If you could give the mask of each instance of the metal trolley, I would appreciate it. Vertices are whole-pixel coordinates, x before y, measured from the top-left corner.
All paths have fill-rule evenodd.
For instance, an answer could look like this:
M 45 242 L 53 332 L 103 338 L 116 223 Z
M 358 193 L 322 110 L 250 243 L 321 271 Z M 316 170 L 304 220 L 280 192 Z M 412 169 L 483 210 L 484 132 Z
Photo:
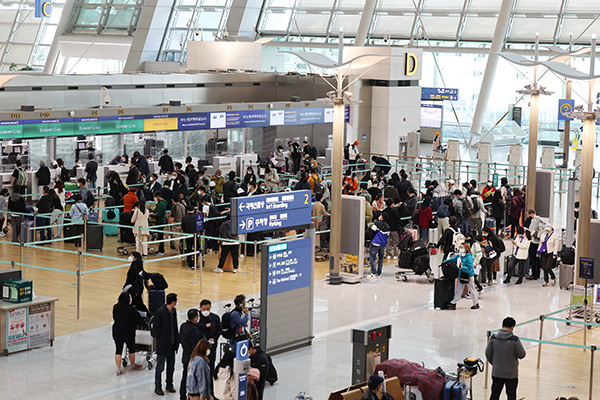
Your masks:
M 600 324 L 600 306 L 593 295 L 594 293 L 594 284 L 588 286 L 586 291 L 586 286 L 574 285 L 571 286 L 571 293 L 570 308 L 566 319 L 571 320 L 575 318 L 579 319 L 583 319 L 586 321 L 595 321 L 595 323 Z M 588 303 L 586 308 L 585 300 L 586 298 Z M 566 325 L 571 325 L 568 321 Z M 591 325 L 586 328 L 591 329 Z M 587 319 L 586 316 L 586 310 L 587 308 Z

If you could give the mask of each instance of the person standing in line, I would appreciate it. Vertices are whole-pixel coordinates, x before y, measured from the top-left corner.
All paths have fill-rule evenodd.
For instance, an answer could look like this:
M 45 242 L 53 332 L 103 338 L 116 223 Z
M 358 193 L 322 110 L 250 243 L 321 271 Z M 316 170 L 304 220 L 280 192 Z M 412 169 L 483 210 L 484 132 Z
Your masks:
M 492 391 L 490 396 L 490 400 L 499 400 L 503 389 L 506 387 L 507 400 L 517 400 L 518 372 L 519 360 L 525 358 L 526 352 L 519 338 L 513 332 L 517 322 L 511 317 L 506 317 L 502 323 L 502 328 L 496 334 L 491 336 L 486 348 L 486 358 L 493 367 L 492 374 Z
M 379 215 L 388 226 L 387 231 L 390 234 L 386 241 L 386 247 L 387 259 L 398 258 L 398 244 L 400 241 L 399 233 L 398 232 L 401 221 L 397 209 L 394 205 L 393 200 L 388 198 L 385 202 L 386 207 Z
M 156 347 L 157 361 L 155 373 L 155 394 L 160 395 L 164 395 L 161 384 L 162 372 L 164 371 L 166 362 L 166 392 L 175 393 L 176 391 L 173 385 L 173 377 L 175 365 L 175 357 L 179 344 L 179 336 L 177 320 L 177 294 L 171 293 L 166 296 L 166 304 L 157 310 L 152 321 L 151 334 L 157 341 Z
M 36 193 L 42 193 L 45 186 L 49 186 L 51 181 L 51 176 L 50 169 L 48 168 L 43 160 L 39 160 L 39 168 L 35 173 L 36 176 L 38 180 L 38 192 Z
M 168 155 L 168 149 L 164 149 L 163 151 L 163 155 L 161 156 L 159 160 L 158 165 L 160 169 L 160 174 L 170 174 L 174 171 L 174 167 L 172 158 Z
M 288 143 L 289 149 L 289 153 L 292 160 L 292 172 L 293 174 L 297 174 L 299 170 L 301 165 L 302 155 L 302 151 L 300 146 L 297 142 L 293 142 L 291 141 L 289 142 Z
M 235 296 L 234 302 L 235 308 L 230 315 L 230 327 L 232 331 L 232 336 L 230 340 L 230 346 L 233 352 L 236 348 L 236 342 L 248 339 L 247 327 L 249 318 L 249 311 L 246 305 L 246 297 L 242 294 Z
M 418 208 L 418 222 L 420 238 L 426 245 L 428 243 L 428 239 L 429 227 L 434 218 L 433 217 L 431 205 L 432 198 L 428 196 L 424 198 L 422 204 Z
M 201 339 L 193 350 L 187 375 L 186 387 L 190 400 L 211 400 L 211 391 L 212 382 L 210 370 L 208 363 L 208 357 L 210 354 L 210 349 L 211 345 L 206 340 Z
M 214 370 L 218 341 L 222 331 L 221 321 L 218 315 L 211 312 L 212 305 L 211 301 L 207 299 L 203 299 L 200 303 L 200 316 L 197 325 L 200 333 L 200 337 L 211 343 L 211 352 L 208 356 L 211 371 Z
M 370 228 L 374 233 L 369 248 L 369 257 L 371 268 L 371 278 L 377 278 L 381 276 L 385 254 L 385 250 L 388 243 L 388 239 L 390 232 L 390 227 L 383 219 L 383 215 L 380 214 L 379 218 Z M 375 266 L 377 261 L 377 267 Z
M 2 188 L 0 192 L 0 237 L 2 237 L 6 236 L 4 225 L 8 220 L 6 210 L 7 200 L 9 196 L 9 192 L 7 188 Z M 6 229 L 7 231 L 8 227 L 8 225 Z
M 135 345 L 136 327 L 143 322 L 143 320 L 137 310 L 131 305 L 132 302 L 131 297 L 127 292 L 122 292 L 119 296 L 118 303 L 113 306 L 113 315 L 114 323 L 112 327 L 112 334 L 116 349 L 115 355 L 116 371 L 117 376 L 123 373 L 121 366 L 122 364 L 122 356 L 124 345 L 127 345 L 129 360 L 133 371 L 143 369 L 142 365 L 135 363 Z
M 516 234 L 517 227 L 521 226 L 520 221 L 522 211 L 525 206 L 525 202 L 522 197 L 521 191 L 516 188 L 513 191 L 513 197 L 509 209 L 509 214 L 511 227 L 510 236 L 513 240 L 516 236 L 515 232 Z
M 559 240 L 558 236 L 554 231 L 551 225 L 547 224 L 545 227 L 545 231 L 540 238 L 540 243 L 537 252 L 537 256 L 541 258 L 541 263 L 544 273 L 544 284 L 541 286 L 548 287 L 549 285 L 549 278 L 552 279 L 552 285 L 556 285 L 556 277 L 553 270 L 559 249 Z
M 86 204 L 82 200 L 81 194 L 76 194 L 72 197 L 75 202 L 72 207 L 69 213 L 73 223 L 73 232 L 77 239 L 75 239 L 75 245 L 78 249 L 82 245 L 80 236 L 84 234 L 85 224 L 85 220 L 89 219 L 89 210 Z
M 166 225 L 166 216 L 167 202 L 163 199 L 161 191 L 154 193 L 154 196 L 157 202 L 155 212 L 156 225 Z M 160 227 L 157 233 L 157 239 L 160 241 L 158 250 L 159 251 L 155 254 L 160 256 L 165 254 L 164 241 L 164 233 L 163 231 L 164 227 Z
M 233 400 L 237 399 L 237 394 L 235 391 L 235 377 L 233 371 L 233 365 L 235 357 L 234 353 L 230 351 L 226 351 L 223 355 L 219 363 L 213 371 L 212 373 L 213 381 L 213 389 L 215 397 L 220 400 Z
M 41 241 L 50 240 L 52 239 L 52 231 L 50 223 L 50 216 L 52 212 L 53 201 L 50 194 L 50 190 L 48 186 L 44 186 L 42 190 L 42 196 L 36 205 L 38 210 L 38 214 L 45 216 L 41 217 L 38 217 L 38 226 L 41 227 L 40 233 L 40 237 Z
M 13 185 L 13 192 L 20 193 L 18 194 L 24 195 L 26 191 L 27 185 L 27 174 L 26 170 L 22 166 L 21 160 L 16 160 L 15 167 L 14 172 L 13 170 L 11 181 L 11 185 Z
M 239 239 L 238 234 L 231 234 L 231 222 L 230 215 L 226 213 L 226 220 L 220 225 L 219 232 L 220 237 L 227 240 L 221 241 L 221 252 L 218 267 L 212 272 L 222 273 L 228 254 L 231 254 L 233 266 L 233 274 L 237 273 L 239 262 L 239 243 L 237 242 Z
M 515 284 L 521 284 L 525 276 L 526 264 L 529 253 L 529 251 L 531 240 L 531 235 L 529 231 L 524 229 L 523 227 L 519 226 L 517 229 L 517 237 L 512 242 L 514 249 L 514 254 L 519 265 L 519 277 Z M 507 278 L 504 282 L 505 284 L 510 283 L 511 275 L 512 271 L 508 271 Z
M 14 191 L 10 196 L 8 202 L 8 211 L 10 211 L 10 218 L 12 233 L 12 242 L 18 243 L 21 229 L 21 224 L 24 220 L 24 216 L 23 214 L 27 213 L 26 204 L 24 199 L 18 191 Z
M 540 236 L 542 235 L 543 231 L 542 221 L 534 209 L 528 209 L 528 216 L 530 220 L 528 228 L 532 236 L 531 240 L 531 244 L 529 248 L 529 261 L 531 270 L 530 275 L 527 279 L 530 280 L 536 280 L 540 278 L 540 265 L 539 260 L 536 254 L 540 241 Z
M 448 309 L 455 310 L 457 302 L 462 298 L 463 289 L 465 284 L 468 284 L 469 294 L 473 302 L 471 309 L 475 310 L 480 308 L 478 301 L 478 295 L 476 290 L 474 278 L 475 274 L 473 266 L 473 256 L 470 250 L 469 244 L 465 242 L 459 246 L 459 254 L 448 259 L 448 261 L 456 261 L 460 260 L 458 281 L 456 287 L 454 299 L 448 304 Z M 466 278 L 463 277 L 468 275 L 467 283 L 460 282 Z
M 135 228 L 133 232 L 136 239 L 136 251 L 142 254 L 143 257 L 147 257 L 148 253 L 148 246 L 147 244 L 149 233 L 147 229 L 149 225 L 149 218 L 150 214 L 148 209 L 146 208 L 145 201 L 142 200 L 135 203 L 133 207 L 133 211 L 131 221 L 134 225 Z
M 86 182 L 84 178 L 81 178 L 77 180 L 77 182 L 79 195 L 81 198 L 83 203 L 87 204 L 88 194 L 88 190 L 85 185 L 86 185 Z
M 182 230 L 181 223 L 183 219 L 186 214 L 186 206 L 182 204 L 180 198 L 177 196 L 173 198 L 173 204 L 171 210 L 169 224 L 176 224 L 169 227 L 172 233 L 171 235 L 171 243 L 175 245 L 176 254 L 183 254 L 183 241 L 181 240 L 181 236 Z
M 182 360 L 183 368 L 182 377 L 180 385 L 180 400 L 187 400 L 186 392 L 187 393 L 186 387 L 188 367 L 190 362 L 192 353 L 201 338 L 197 325 L 199 318 L 199 311 L 193 308 L 188 310 L 187 315 L 187 320 L 180 327 L 180 338 L 182 349 Z
M 90 183 L 90 186 L 93 191 L 96 187 L 97 177 L 98 164 L 94 159 L 94 155 L 90 153 L 88 156 L 88 161 L 85 168 L 86 178 Z

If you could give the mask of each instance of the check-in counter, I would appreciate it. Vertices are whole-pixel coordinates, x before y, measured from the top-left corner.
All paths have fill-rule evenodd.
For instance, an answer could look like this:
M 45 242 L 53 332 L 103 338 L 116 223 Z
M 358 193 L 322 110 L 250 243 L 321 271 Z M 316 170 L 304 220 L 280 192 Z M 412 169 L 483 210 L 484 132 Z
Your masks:
M 236 171 L 236 160 L 235 156 L 214 156 L 213 161 L 214 172 L 218 169 L 222 170 L 222 174 L 225 178 L 230 171 Z
M 242 178 L 246 173 L 247 167 L 252 167 L 257 175 L 258 155 L 253 153 L 249 153 L 247 154 L 243 154 L 235 156 L 237 164 L 237 175 Z
M 55 337 L 55 303 L 59 299 L 45 296 L 34 296 L 33 300 L 29 302 L 19 303 L 13 303 L 0 301 L 0 355 L 7 356 L 15 352 L 19 352 L 50 345 L 52 347 Z

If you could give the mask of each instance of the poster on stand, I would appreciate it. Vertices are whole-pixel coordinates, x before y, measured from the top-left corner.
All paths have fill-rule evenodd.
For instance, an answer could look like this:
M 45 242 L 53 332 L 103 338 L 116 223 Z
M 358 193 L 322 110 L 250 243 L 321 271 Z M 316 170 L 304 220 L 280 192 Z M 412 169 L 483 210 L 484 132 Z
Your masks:
M 46 346 L 50 344 L 50 303 L 30 306 L 29 310 L 29 349 Z
M 10 353 L 29 349 L 28 348 L 28 333 L 27 308 L 16 309 L 7 311 L 7 336 L 6 338 L 7 350 Z

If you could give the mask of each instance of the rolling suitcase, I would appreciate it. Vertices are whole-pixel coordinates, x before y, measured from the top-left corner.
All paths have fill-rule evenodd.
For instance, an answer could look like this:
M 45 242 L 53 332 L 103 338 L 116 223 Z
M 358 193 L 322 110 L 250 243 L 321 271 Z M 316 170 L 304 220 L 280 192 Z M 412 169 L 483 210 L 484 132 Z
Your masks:
M 98 213 L 90 211 L 88 216 L 88 220 L 92 222 L 98 222 L 99 220 L 99 218 Z
M 96 251 L 102 251 L 103 247 L 103 228 L 101 225 L 91 224 L 87 224 L 87 236 L 85 237 L 86 243 L 86 250 L 91 251 L 89 250 Z
M 33 221 L 27 220 L 21 223 L 20 232 L 20 236 L 22 243 L 27 243 L 34 242 L 35 240 L 35 233 L 36 231 L 32 229 L 34 224 Z
M 490 228 L 495 234 L 496 230 L 496 219 L 494 218 L 489 218 L 489 217 L 485 219 L 484 226 Z
M 149 299 L 148 300 L 149 308 L 149 312 L 152 317 L 158 309 L 165 305 L 166 301 L 165 290 L 150 289 L 148 292 Z
M 559 287 L 562 289 L 568 290 L 573 283 L 574 279 L 574 265 L 560 263 L 559 280 Z
M 119 208 L 110 208 L 108 209 L 104 209 L 102 215 L 102 221 L 104 225 L 103 228 L 104 235 L 109 236 L 117 236 L 119 233 L 119 229 L 117 225 L 119 220 Z M 109 225 L 113 223 L 116 225 Z
M 442 400 L 467 400 L 467 389 L 466 384 L 461 382 L 455 381 L 448 381 L 443 389 L 443 393 Z
M 504 273 L 508 275 L 509 277 L 516 276 L 514 277 L 519 276 L 519 272 L 518 263 L 515 256 L 511 254 L 506 256 L 505 257 L 504 265 L 505 267 Z
M 436 228 L 432 229 L 430 228 L 428 232 L 428 243 L 437 243 L 439 239 L 438 238 L 438 229 Z
M 448 304 L 453 300 L 454 296 L 454 291 L 455 289 L 453 280 L 439 279 L 434 279 L 434 308 L 447 309 Z

